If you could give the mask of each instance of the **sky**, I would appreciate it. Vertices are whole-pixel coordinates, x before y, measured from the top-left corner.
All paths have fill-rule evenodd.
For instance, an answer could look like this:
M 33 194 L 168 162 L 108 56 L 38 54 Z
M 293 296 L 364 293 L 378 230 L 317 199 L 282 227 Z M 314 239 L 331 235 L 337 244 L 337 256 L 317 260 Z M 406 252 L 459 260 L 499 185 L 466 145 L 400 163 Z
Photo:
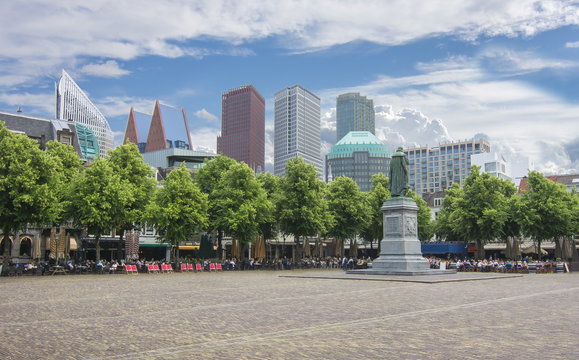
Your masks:
M 579 173 L 579 1 L 479 0 L 308 1 L 258 0 L 159 1 L 135 0 L 50 1 L 14 0 L 0 3 L 0 110 L 13 112 L 21 105 L 24 114 L 53 118 L 55 110 L 54 84 L 64 68 L 106 116 L 119 144 L 122 140 L 130 108 L 151 114 L 155 100 L 186 111 L 195 148 L 215 150 L 221 123 L 221 94 L 230 89 L 251 83 L 266 100 L 266 169 L 273 169 L 273 95 L 284 88 L 298 83 L 321 98 L 322 156 L 335 144 L 335 108 L 337 95 L 354 91 L 373 99 L 376 109 L 376 133 L 392 150 L 398 146 L 437 145 L 441 142 L 482 137 L 489 138 L 493 151 L 528 156 L 544 174 Z

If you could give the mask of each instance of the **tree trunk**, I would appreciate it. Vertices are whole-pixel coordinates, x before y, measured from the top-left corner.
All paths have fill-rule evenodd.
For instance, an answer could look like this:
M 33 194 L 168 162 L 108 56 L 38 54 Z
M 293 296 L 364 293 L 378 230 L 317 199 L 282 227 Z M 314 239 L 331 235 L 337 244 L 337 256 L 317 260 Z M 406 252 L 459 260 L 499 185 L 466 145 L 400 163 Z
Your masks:
M 100 236 L 96 236 L 95 239 L 95 244 L 96 258 L 96 262 L 99 262 L 101 260 L 100 253 Z
M 563 238 L 561 237 L 557 237 L 555 240 L 555 258 L 557 259 L 563 259 Z
M 357 258 L 357 244 L 356 239 L 355 237 L 351 239 L 350 244 L 350 257 Z
M 303 246 L 303 256 L 305 257 L 309 257 L 311 256 L 311 252 L 309 240 L 306 236 L 304 239 Z
M 126 258 L 126 248 L 125 251 L 125 256 L 123 256 L 123 251 L 122 247 L 124 246 L 124 235 L 125 229 L 121 229 L 119 237 L 118 248 L 117 259 L 121 259 Z
M 477 259 L 481 260 L 485 258 L 485 253 L 484 246 L 481 240 L 477 240 L 476 242 L 477 246 L 477 250 L 475 255 Z
M 6 274 L 8 269 L 8 265 L 10 261 L 10 255 L 11 245 L 8 233 L 10 233 L 8 231 L 4 230 L 3 238 L 4 242 L 3 261 L 2 274 Z
M 538 240 L 537 241 L 537 248 L 536 248 L 539 261 L 542 261 L 542 253 L 541 244 L 542 240 L 540 239 Z
M 513 238 L 509 236 L 508 236 L 505 241 L 506 245 L 505 252 L 505 257 L 508 259 L 514 259 L 513 253 L 514 255 L 513 248 L 514 250 L 513 242 Z
M 218 257 L 221 261 L 223 258 L 222 244 L 223 236 L 223 231 L 219 229 L 218 228 L 217 235 L 217 244 L 218 250 L 217 248 L 218 253 Z

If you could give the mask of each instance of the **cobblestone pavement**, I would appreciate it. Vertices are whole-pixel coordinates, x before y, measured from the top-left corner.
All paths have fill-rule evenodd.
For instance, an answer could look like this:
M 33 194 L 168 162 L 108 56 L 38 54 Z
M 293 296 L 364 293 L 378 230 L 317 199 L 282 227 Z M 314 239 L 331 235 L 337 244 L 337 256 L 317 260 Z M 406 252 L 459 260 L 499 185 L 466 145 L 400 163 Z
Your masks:
M 579 359 L 579 274 L 532 274 L 517 278 L 432 284 L 277 277 L 281 272 L 265 271 L 220 273 L 140 275 L 81 275 L 71 276 L 0 278 L 0 359 L 324 359 Z M 331 273 L 338 270 L 324 270 L 310 273 Z

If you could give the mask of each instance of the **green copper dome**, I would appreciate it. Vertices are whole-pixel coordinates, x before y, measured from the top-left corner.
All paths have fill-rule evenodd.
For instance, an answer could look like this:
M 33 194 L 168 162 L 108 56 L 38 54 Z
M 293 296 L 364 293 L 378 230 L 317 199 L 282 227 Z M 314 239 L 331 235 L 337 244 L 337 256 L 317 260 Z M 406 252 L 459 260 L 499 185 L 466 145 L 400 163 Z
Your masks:
M 331 152 L 327 155 L 328 159 L 344 157 L 351 157 L 354 152 L 368 152 L 371 157 L 389 157 L 390 153 L 387 147 L 383 142 L 370 132 L 366 131 L 351 131 L 339 141 L 331 148 Z

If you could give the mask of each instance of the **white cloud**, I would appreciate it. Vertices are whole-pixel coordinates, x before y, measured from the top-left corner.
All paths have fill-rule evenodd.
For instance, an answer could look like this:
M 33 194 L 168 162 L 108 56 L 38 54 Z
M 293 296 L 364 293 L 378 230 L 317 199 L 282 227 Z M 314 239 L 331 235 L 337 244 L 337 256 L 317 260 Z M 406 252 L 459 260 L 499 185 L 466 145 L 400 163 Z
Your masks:
M 175 58 L 183 56 L 202 57 L 214 54 L 241 56 L 251 55 L 252 51 L 240 45 L 268 37 L 278 40 L 279 47 L 309 51 L 360 40 L 386 45 L 398 45 L 428 37 L 451 35 L 471 41 L 483 36 L 528 36 L 562 26 L 579 24 L 579 13 L 575 3 L 557 0 L 520 0 L 516 1 L 490 0 L 482 2 L 474 0 L 430 0 L 427 7 L 422 0 L 375 1 L 335 1 L 331 0 L 270 2 L 261 0 L 238 2 L 214 0 L 189 3 L 177 0 L 164 2 L 137 0 L 118 1 L 110 0 L 96 0 L 80 5 L 75 0 L 50 1 L 32 0 L 25 2 L 4 1 L 0 3 L 0 43 L 3 58 L 12 63 L 0 72 L 0 77 L 10 74 L 31 75 L 22 64 L 34 59 L 43 63 L 39 71 L 50 74 L 63 67 L 71 68 L 78 59 L 90 57 L 115 60 L 130 60 L 140 56 L 151 55 Z M 207 40 L 221 40 L 222 48 L 207 48 L 192 46 L 189 40 Z M 120 76 L 125 69 L 114 68 L 114 64 L 108 66 L 110 76 Z M 19 72 L 9 72 L 8 68 L 17 68 Z
M 211 122 L 217 121 L 217 116 L 211 113 L 204 108 L 201 108 L 203 109 L 197 111 L 194 113 L 196 117 L 201 118 L 207 120 Z
M 127 96 L 117 97 L 110 96 L 94 101 L 96 105 L 103 114 L 108 117 L 125 116 L 128 118 L 130 108 L 133 107 L 138 111 L 146 113 L 151 113 L 154 106 L 155 100 Z
M 199 127 L 201 128 L 196 128 L 192 131 L 190 131 L 191 137 L 193 143 L 192 145 L 194 150 L 207 151 L 215 153 L 217 148 L 216 140 L 218 135 L 220 135 L 220 130 L 215 128 L 205 127 Z
M 56 101 L 54 94 L 45 94 L 15 93 L 0 93 L 0 103 L 4 103 L 13 106 L 13 109 L 4 109 L 6 110 L 15 112 L 19 106 L 21 106 L 23 113 L 50 118 L 54 118 Z
M 83 73 L 94 76 L 113 78 L 117 78 L 126 75 L 130 74 L 130 71 L 120 68 L 118 63 L 113 60 L 109 60 L 105 62 L 94 63 L 85 65 L 79 70 Z
M 566 48 L 579 48 L 579 41 L 575 42 L 567 42 L 565 45 Z

